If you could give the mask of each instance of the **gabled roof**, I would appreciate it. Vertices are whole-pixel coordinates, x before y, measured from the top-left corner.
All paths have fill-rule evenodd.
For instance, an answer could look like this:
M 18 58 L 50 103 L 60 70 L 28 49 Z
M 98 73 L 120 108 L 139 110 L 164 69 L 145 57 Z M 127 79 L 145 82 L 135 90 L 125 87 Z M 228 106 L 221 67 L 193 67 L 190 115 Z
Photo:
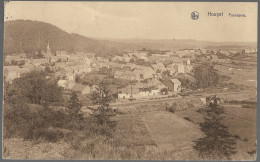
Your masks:
M 130 86 L 132 85 L 129 85 L 125 87 L 119 89 L 119 94 L 121 91 L 121 95 L 123 93 L 131 94 L 132 92 L 134 94 L 139 93 L 139 88 L 134 85 Z
M 156 64 L 152 64 L 154 65 L 151 65 L 154 70 L 160 69 L 160 66 Z
M 124 71 L 120 71 L 119 70 L 115 71 L 114 76 L 121 76 L 122 77 L 124 73 Z
M 76 84 L 72 89 L 72 91 L 80 92 L 86 88 L 87 86 L 82 85 L 80 84 Z
M 124 64 L 120 64 L 115 62 L 108 62 L 110 63 L 105 63 L 107 64 L 111 67 L 114 68 L 112 67 L 117 68 L 122 68 Z
M 170 79 L 172 83 L 177 84 L 181 84 L 181 82 L 177 79 Z

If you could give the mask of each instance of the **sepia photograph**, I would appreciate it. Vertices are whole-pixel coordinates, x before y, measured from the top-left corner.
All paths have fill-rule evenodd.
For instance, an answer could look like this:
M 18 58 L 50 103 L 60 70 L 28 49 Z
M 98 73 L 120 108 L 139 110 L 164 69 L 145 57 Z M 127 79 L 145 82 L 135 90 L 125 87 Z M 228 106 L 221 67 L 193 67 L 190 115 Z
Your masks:
M 257 56 L 258 2 L 219 2 L 129 1 L 4 1 L 3 68 L 2 159 L 25 160 L 216 160 L 256 160 L 257 156 Z

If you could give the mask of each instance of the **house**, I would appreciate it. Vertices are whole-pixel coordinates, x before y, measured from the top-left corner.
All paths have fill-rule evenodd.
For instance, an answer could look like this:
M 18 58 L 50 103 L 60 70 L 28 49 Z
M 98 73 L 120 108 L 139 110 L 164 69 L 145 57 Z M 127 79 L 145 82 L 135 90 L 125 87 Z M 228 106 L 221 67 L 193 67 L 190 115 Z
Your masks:
M 132 71 L 125 71 L 123 75 L 123 79 L 130 80 L 137 80 L 138 79 L 136 74 Z
M 257 49 L 245 49 L 245 53 L 247 54 L 256 53 L 257 51 Z
M 103 60 L 103 58 L 101 57 L 96 57 L 96 59 L 97 61 L 102 62 Z
M 176 51 L 176 52 L 180 58 L 184 57 L 188 57 L 193 58 L 196 56 L 194 55 L 200 55 L 201 54 L 200 51 L 197 51 L 193 49 L 183 49 L 185 50 L 180 50 Z
M 114 69 L 122 69 L 124 66 L 124 64 L 121 64 L 113 62 L 109 62 L 104 64 L 108 65 L 109 68 Z
M 156 72 L 156 71 L 161 69 L 159 65 L 158 64 L 155 64 L 151 65 L 154 71 Z
M 155 87 L 159 89 L 162 89 L 167 87 L 159 80 L 154 78 L 150 78 L 152 79 L 147 79 L 145 83 L 140 84 L 140 81 L 138 84 L 139 87 Z
M 168 55 L 158 54 L 151 54 L 151 56 L 149 58 L 150 62 L 162 62 L 169 59 L 169 56 Z
M 162 83 L 162 82 L 157 79 L 153 78 L 152 79 L 148 79 L 142 82 L 139 82 L 134 85 L 135 88 L 139 88 L 140 94 L 139 98 L 140 97 L 142 97 L 146 96 L 146 97 L 155 95 L 159 95 L 162 89 L 168 88 Z M 136 97 L 138 97 L 137 95 Z
M 76 83 L 72 81 L 68 81 L 68 80 L 64 83 L 64 87 L 63 88 L 67 90 L 71 90 L 75 85 Z
M 168 80 L 164 80 L 164 84 L 165 84 L 169 91 L 178 92 L 181 90 L 181 82 L 177 79 L 166 79 Z
M 183 59 L 182 59 L 178 57 L 172 57 L 170 58 L 174 65 L 175 64 L 183 63 Z M 184 58 L 184 60 L 185 60 L 185 59 Z
M 100 88 L 99 87 L 98 85 L 92 85 L 90 88 L 90 90 L 91 92 L 96 91 Z
M 181 89 L 181 82 L 177 79 L 170 79 L 173 84 L 173 91 L 175 92 L 179 92 Z
M 56 51 L 56 56 L 57 56 L 59 61 L 65 62 L 69 61 L 70 55 L 66 52 L 68 51 Z
M 186 65 L 190 65 L 191 63 L 190 64 L 190 59 L 188 58 L 182 58 L 183 64 Z
M 158 88 L 154 87 L 149 87 L 145 88 L 139 88 L 139 95 L 136 95 L 136 98 L 151 97 L 149 96 L 159 95 L 160 94 L 160 90 Z
M 216 55 L 211 55 L 211 60 L 209 61 L 216 62 L 218 61 L 218 56 Z
M 85 57 L 84 59 L 84 63 L 85 65 L 90 67 L 92 62 L 92 61 L 89 57 Z
M 207 54 L 208 52 L 208 50 L 204 48 L 201 48 L 200 50 L 201 54 Z
M 133 85 L 128 85 L 128 86 L 120 88 L 118 88 L 118 98 L 121 99 L 127 99 L 136 98 L 138 96 L 139 92 L 139 88 L 138 88 Z
M 123 79 L 123 77 L 124 71 L 117 70 L 116 72 L 115 70 L 114 77 L 115 78 L 119 78 Z
M 130 62 L 131 58 L 128 54 L 124 54 L 123 57 L 125 62 Z
M 91 88 L 88 86 L 83 85 L 79 84 L 75 84 L 75 85 L 71 90 L 80 94 L 83 95 L 89 94 L 91 92 Z
M 89 73 L 93 70 L 92 69 L 89 65 L 83 64 L 76 66 L 77 70 L 77 72 L 78 74 Z
M 116 55 L 116 57 L 115 55 L 112 59 L 112 61 L 117 61 L 117 60 L 121 61 L 125 61 L 125 58 L 121 56 Z
M 218 59 L 217 62 L 222 63 L 230 63 L 230 59 Z
M 170 75 L 173 75 L 177 73 L 177 65 L 175 63 L 171 63 L 173 64 L 168 65 L 166 69 L 167 70 L 170 72 Z
M 134 53 L 134 57 L 135 56 L 139 59 L 144 59 L 142 60 L 147 61 L 150 59 L 147 57 L 147 53 L 145 52 L 136 52 L 138 53 Z
M 128 63 L 122 67 L 125 68 L 130 68 L 132 71 L 136 66 L 136 64 L 131 63 Z
M 136 79 L 138 80 L 142 80 L 146 79 L 153 78 L 155 73 L 153 70 L 148 69 L 138 70 L 140 69 L 136 69 L 132 72 L 136 75 Z
M 177 63 L 179 64 L 175 65 L 175 68 L 178 74 L 181 73 L 185 73 L 184 66 L 182 63 Z
M 137 74 L 132 71 L 124 70 L 126 71 L 117 70 L 114 74 L 114 78 L 118 78 L 128 80 L 137 80 L 138 79 Z
M 236 54 L 241 52 L 242 51 L 234 50 L 229 50 L 230 54 Z
M 218 52 L 227 56 L 231 55 L 230 54 L 230 52 L 229 51 L 221 50 L 219 51 Z

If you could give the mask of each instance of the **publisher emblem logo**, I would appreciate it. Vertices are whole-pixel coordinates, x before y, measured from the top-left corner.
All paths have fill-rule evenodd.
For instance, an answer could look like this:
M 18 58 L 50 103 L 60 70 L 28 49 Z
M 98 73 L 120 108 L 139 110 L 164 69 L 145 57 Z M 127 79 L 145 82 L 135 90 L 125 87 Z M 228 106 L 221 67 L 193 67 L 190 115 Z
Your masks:
M 199 13 L 197 11 L 193 11 L 191 14 L 191 18 L 194 20 L 200 19 L 199 18 Z

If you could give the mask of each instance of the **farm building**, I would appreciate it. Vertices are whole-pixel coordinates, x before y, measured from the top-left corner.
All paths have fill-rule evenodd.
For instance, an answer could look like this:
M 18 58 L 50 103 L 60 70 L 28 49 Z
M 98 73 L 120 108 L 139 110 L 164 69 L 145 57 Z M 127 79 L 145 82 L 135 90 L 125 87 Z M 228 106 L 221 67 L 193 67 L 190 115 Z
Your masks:
M 169 80 L 165 80 L 164 83 L 167 87 L 169 91 L 178 92 L 180 92 L 181 88 L 181 82 L 177 79 L 167 79 Z
M 134 96 L 138 94 L 139 94 L 139 88 L 137 88 L 132 85 L 128 85 L 128 86 L 121 88 L 118 89 L 118 98 L 123 99 L 128 99 L 136 97 Z

